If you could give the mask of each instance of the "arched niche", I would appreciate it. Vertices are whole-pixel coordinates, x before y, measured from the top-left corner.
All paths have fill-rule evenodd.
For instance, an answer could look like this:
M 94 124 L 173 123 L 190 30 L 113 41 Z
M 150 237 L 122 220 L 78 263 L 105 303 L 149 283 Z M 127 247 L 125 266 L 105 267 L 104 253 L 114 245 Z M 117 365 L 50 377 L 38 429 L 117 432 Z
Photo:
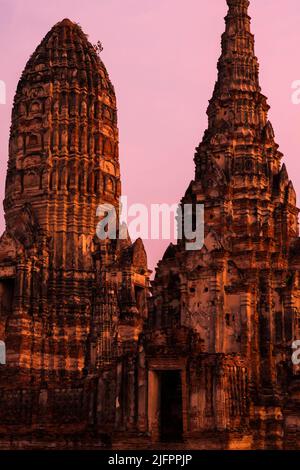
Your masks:
M 38 172 L 37 171 L 29 170 L 24 173 L 24 189 L 26 190 L 35 189 L 39 189 L 40 185 L 40 176 Z
M 115 183 L 112 177 L 106 177 L 105 182 L 105 192 L 113 194 L 115 190 Z
M 36 114 L 38 114 L 42 112 L 42 107 L 40 102 L 36 100 L 30 104 L 30 109 L 29 107 L 30 113 L 31 115 Z

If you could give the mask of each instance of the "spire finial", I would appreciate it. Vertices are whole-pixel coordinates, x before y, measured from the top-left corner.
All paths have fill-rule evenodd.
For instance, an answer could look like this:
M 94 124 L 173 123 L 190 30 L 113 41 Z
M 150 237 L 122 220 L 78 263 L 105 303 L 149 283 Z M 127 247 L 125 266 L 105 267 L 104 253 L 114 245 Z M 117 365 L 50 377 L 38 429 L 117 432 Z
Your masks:
M 248 0 L 227 0 L 227 3 L 229 7 L 229 9 L 232 8 L 239 7 L 246 8 L 246 10 L 247 10 L 250 4 L 250 1 Z
M 227 15 L 225 19 L 226 21 L 227 31 L 230 26 L 235 25 L 235 31 L 242 30 L 250 32 L 250 21 L 251 19 L 248 14 L 248 8 L 250 4 L 249 0 L 227 0 L 228 8 L 229 6 Z
M 259 65 L 254 50 L 254 37 L 251 31 L 251 19 L 248 14 L 249 0 L 227 0 L 229 9 L 225 19 L 226 25 L 226 29 L 222 36 L 222 53 L 218 62 L 218 78 L 215 87 L 212 99 L 208 108 L 209 122 L 209 127 L 214 127 L 217 120 L 228 121 L 230 126 L 232 113 L 228 112 L 221 118 L 217 115 L 219 112 L 219 102 L 221 97 L 230 97 L 231 101 L 240 99 L 240 93 L 260 93 L 259 78 Z M 242 108 L 239 104 L 237 108 L 241 114 L 245 119 L 245 113 L 243 114 Z
M 219 75 L 218 80 L 220 88 L 231 89 L 244 89 L 259 90 L 258 77 L 258 65 L 254 50 L 254 37 L 251 33 L 251 19 L 248 14 L 249 0 L 226 0 L 229 8 L 228 13 L 225 19 L 226 25 L 226 30 L 222 37 L 222 53 L 218 65 Z

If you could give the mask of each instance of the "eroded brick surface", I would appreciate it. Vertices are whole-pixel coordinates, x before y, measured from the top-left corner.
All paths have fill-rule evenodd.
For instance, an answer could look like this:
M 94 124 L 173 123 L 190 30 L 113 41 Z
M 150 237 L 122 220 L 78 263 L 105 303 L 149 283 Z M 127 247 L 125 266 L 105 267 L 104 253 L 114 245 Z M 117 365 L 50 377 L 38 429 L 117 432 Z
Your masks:
M 0 339 L 6 342 L 7 364 L 0 366 L 0 448 L 149 448 L 238 449 L 299 448 L 300 419 L 299 406 L 300 395 L 299 370 L 291 361 L 293 339 L 299 339 L 300 281 L 300 249 L 296 195 L 279 151 L 267 113 L 269 108 L 258 82 L 258 63 L 254 53 L 254 38 L 250 31 L 247 0 L 226 0 L 229 6 L 218 69 L 218 77 L 208 109 L 208 127 L 195 155 L 195 176 L 180 203 L 205 204 L 205 241 L 202 250 L 186 251 L 184 239 L 169 247 L 158 266 L 150 297 L 146 254 L 141 240 L 100 241 L 95 235 L 97 205 L 108 202 L 117 208 L 121 191 L 118 155 L 118 136 L 115 94 L 104 65 L 78 25 L 66 20 L 54 26 L 31 57 L 19 82 L 13 110 L 5 202 L 6 230 L 0 241 Z

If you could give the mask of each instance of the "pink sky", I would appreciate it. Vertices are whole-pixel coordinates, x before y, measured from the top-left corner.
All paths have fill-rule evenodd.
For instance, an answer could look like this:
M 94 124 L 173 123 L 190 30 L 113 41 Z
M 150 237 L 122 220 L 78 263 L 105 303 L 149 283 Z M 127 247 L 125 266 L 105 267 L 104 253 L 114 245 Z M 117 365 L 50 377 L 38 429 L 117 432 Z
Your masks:
M 52 25 L 66 17 L 81 24 L 93 44 L 101 40 L 104 46 L 102 56 L 116 89 L 118 101 L 120 137 L 120 153 L 123 193 L 128 196 L 130 202 L 151 203 L 178 203 L 194 174 L 193 155 L 206 127 L 206 110 L 216 78 L 216 65 L 220 50 L 220 37 L 224 29 L 224 18 L 227 8 L 225 0 L 77 0 L 0 0 L 0 80 L 5 80 L 7 87 L 7 105 L 0 105 L 0 198 L 3 199 L 6 169 L 8 155 L 7 151 L 12 101 L 18 80 L 28 58 Z M 268 96 L 271 107 L 270 116 L 280 148 L 297 193 L 300 199 L 300 106 L 291 103 L 291 85 L 294 80 L 300 80 L 300 4 L 299 0 L 252 0 L 249 12 L 252 17 L 252 29 L 256 37 L 256 53 L 260 62 L 260 80 L 263 93 Z M 154 268 L 168 242 L 146 241 L 150 268 Z M 0 220 L 0 231 L 4 229 L 3 213 L 1 207 Z

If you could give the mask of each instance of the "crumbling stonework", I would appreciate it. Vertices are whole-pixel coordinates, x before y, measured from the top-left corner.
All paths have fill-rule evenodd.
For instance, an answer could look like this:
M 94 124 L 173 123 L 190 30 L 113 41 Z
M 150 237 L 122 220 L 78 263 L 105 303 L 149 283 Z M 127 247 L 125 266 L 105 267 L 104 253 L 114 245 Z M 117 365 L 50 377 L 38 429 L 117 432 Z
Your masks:
M 125 360 L 136 354 L 138 337 L 142 327 L 142 320 L 147 314 L 148 275 L 146 254 L 140 239 L 132 245 L 129 239 L 100 241 L 96 235 L 97 207 L 101 204 L 110 204 L 119 211 L 120 179 L 116 101 L 114 90 L 103 63 L 79 26 L 66 19 L 53 27 L 28 61 L 18 86 L 13 109 L 5 199 L 6 230 L 0 241 L 0 288 L 1 298 L 0 339 L 5 340 L 7 353 L 6 366 L 0 366 L 0 446 L 32 447 L 46 439 L 53 446 L 103 446 L 118 414 L 116 399 L 118 387 L 116 368 L 125 376 L 129 366 Z M 99 426 L 104 428 L 107 436 L 102 437 Z
M 184 437 L 194 443 L 197 435 L 206 442 L 208 433 L 216 430 L 219 436 L 219 444 L 205 444 L 219 448 L 300 448 L 299 376 L 292 362 L 292 340 L 300 337 L 299 326 L 299 248 L 298 213 L 295 192 L 275 141 L 272 126 L 267 117 L 269 107 L 259 85 L 257 59 L 254 54 L 254 38 L 250 31 L 250 19 L 247 12 L 249 0 L 227 0 L 229 10 L 226 19 L 226 30 L 222 37 L 222 53 L 218 63 L 218 77 L 208 109 L 208 127 L 195 155 L 195 179 L 191 182 L 181 203 L 202 203 L 205 207 L 205 246 L 199 251 L 185 251 L 185 240 L 178 241 L 177 245 L 170 245 L 158 266 L 153 287 L 153 306 L 148 327 L 150 342 L 144 341 L 147 360 L 152 374 L 160 374 L 155 370 L 174 369 L 180 371 L 182 380 Z M 176 345 L 179 338 L 183 339 L 181 348 Z M 152 434 L 157 432 L 152 421 Z
M 54 26 L 31 57 L 19 82 L 13 110 L 5 202 L 6 230 L 0 241 L 0 340 L 6 341 L 7 365 L 0 365 L 0 448 L 160 448 L 169 447 L 203 449 L 295 449 L 300 447 L 300 390 L 299 369 L 291 361 L 293 339 L 300 339 L 300 243 L 295 192 L 284 165 L 267 114 L 269 107 L 259 85 L 258 67 L 248 13 L 249 0 L 227 0 L 229 8 L 218 67 L 218 78 L 208 109 L 208 127 L 195 155 L 196 174 L 180 204 L 205 205 L 205 240 L 202 250 L 187 251 L 184 238 L 170 245 L 158 265 L 150 296 L 146 253 L 141 240 L 131 243 L 130 239 L 100 241 L 95 234 L 97 222 L 96 211 L 99 204 L 112 204 L 117 210 L 121 193 L 115 94 L 104 65 L 78 25 L 66 20 Z

